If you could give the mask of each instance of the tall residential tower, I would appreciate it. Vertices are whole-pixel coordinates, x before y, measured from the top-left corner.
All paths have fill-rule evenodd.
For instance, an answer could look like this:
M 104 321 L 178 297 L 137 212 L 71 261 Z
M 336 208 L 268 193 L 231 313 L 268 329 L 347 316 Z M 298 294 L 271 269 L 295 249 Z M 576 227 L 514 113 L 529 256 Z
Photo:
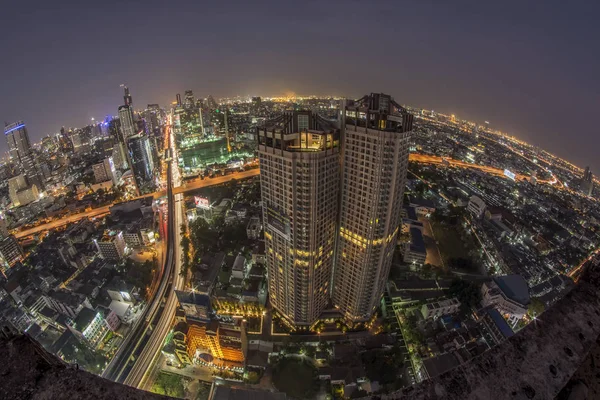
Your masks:
M 337 218 L 340 169 L 339 144 L 339 129 L 332 123 L 308 111 L 285 112 L 277 119 L 269 121 L 258 132 L 261 184 L 270 301 L 274 308 L 291 324 L 297 326 L 309 326 L 315 322 L 328 304 L 331 290 L 330 283 L 333 265 Z
M 118 108 L 118 113 L 121 126 L 121 129 L 123 140 L 126 140 L 137 133 L 136 124 L 134 119 L 132 107 L 127 105 L 123 105 Z
M 342 144 L 342 170 L 338 235 L 333 283 L 333 302 L 348 321 L 355 322 L 365 321 L 370 318 L 378 305 L 384 290 L 397 240 L 408 164 L 409 140 L 412 128 L 413 116 L 393 100 L 389 95 L 373 93 L 356 101 L 349 101 L 341 108 Z
M 22 172 L 27 178 L 29 184 L 35 184 L 39 190 L 43 190 L 43 184 L 40 171 L 35 163 L 30 141 L 26 127 L 23 121 L 19 121 L 14 123 L 5 125 L 4 133 L 7 140 L 10 156 L 12 160 L 16 162 Z

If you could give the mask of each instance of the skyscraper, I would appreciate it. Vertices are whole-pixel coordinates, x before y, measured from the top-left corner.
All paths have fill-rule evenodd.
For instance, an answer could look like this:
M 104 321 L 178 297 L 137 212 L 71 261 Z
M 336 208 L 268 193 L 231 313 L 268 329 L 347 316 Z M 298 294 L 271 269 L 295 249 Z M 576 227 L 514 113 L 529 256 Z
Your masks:
M 125 151 L 125 148 L 122 142 L 119 141 L 114 144 L 112 152 L 112 156 L 114 165 L 117 170 L 123 170 L 129 168 L 127 155 Z
M 309 326 L 316 321 L 329 302 L 331 273 L 333 268 L 340 171 L 339 154 L 339 130 L 335 125 L 308 111 L 286 112 L 277 119 L 268 122 L 258 132 L 263 212 L 269 281 L 269 293 L 271 305 L 291 324 L 297 326 Z
M 160 112 L 161 112 L 160 108 L 158 104 L 148 104 L 148 105 L 144 113 L 144 116 L 146 124 L 147 131 L 145 132 L 149 135 L 156 136 L 160 136 L 160 121 L 161 117 Z
M 401 220 L 401 212 L 408 161 L 409 145 L 413 116 L 393 100 L 389 95 L 373 93 L 356 101 L 350 101 L 341 108 L 342 141 L 342 173 L 340 201 L 339 226 L 333 282 L 333 302 L 348 321 L 357 322 L 369 320 L 380 301 L 388 276 L 397 239 L 398 230 Z
M 593 174 L 590 170 L 590 166 L 586 166 L 582 179 L 581 184 L 581 188 L 582 192 L 588 196 L 592 196 L 591 195 L 593 191 Z
M 10 157 L 18 165 L 22 173 L 27 177 L 29 184 L 35 184 L 38 188 L 43 189 L 42 180 L 39 171 L 35 164 L 27 129 L 23 121 L 19 121 L 14 123 L 5 125 L 4 133 L 7 140 Z
M 194 95 L 192 90 L 185 90 L 184 97 L 184 106 L 186 109 L 190 109 L 194 107 L 195 105 L 195 100 Z
M 154 164 L 149 141 L 147 136 L 140 133 L 129 138 L 127 141 L 132 170 L 139 188 L 143 185 L 143 183 L 151 181 L 153 177 Z
M 207 98 L 206 102 L 208 106 L 209 109 L 214 110 L 218 108 L 218 105 L 214 98 L 213 99 L 212 95 L 209 95 Z
M 127 105 L 121 105 L 118 110 L 119 117 L 123 139 L 126 140 L 137 133 L 136 129 L 136 125 L 134 120 L 133 111 L 131 107 Z
M 27 189 L 28 186 L 26 176 L 21 174 L 8 179 L 8 187 L 9 197 L 14 206 L 19 206 L 20 204 L 18 193 L 23 190 Z
M 132 107 L 132 97 L 130 94 L 130 92 L 127 86 L 123 85 L 122 85 L 124 88 L 124 104 L 127 106 Z
M 8 235 L 0 240 L 0 270 L 5 271 L 14 266 L 18 262 L 23 260 L 24 256 L 23 250 L 16 239 L 13 235 Z

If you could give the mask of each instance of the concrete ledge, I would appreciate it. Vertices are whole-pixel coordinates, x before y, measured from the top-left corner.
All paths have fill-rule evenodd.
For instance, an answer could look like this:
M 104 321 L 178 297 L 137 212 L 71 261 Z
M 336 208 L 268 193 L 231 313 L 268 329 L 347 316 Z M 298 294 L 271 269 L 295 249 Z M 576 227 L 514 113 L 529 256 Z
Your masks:
M 20 335 L 12 336 L 0 338 L 0 380 L 0 399 L 103 399 L 110 400 L 123 399 L 140 400 L 169 399 L 169 397 L 161 396 L 116 383 L 76 368 L 65 364 L 53 355 L 47 352 L 38 344 L 27 336 Z

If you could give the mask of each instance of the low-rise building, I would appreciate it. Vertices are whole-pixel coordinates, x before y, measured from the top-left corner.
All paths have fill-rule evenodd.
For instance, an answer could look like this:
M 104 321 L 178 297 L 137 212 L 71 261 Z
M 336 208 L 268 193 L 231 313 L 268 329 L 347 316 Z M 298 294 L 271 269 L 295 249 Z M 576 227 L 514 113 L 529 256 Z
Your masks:
M 100 163 L 96 164 L 92 166 L 93 171 L 96 184 L 97 183 L 101 183 L 111 181 L 115 184 L 117 183 L 114 164 L 113 163 L 112 156 L 104 160 Z
M 231 279 L 237 278 L 239 279 L 243 279 L 245 278 L 246 270 L 246 260 L 244 256 L 240 254 L 238 254 L 234 262 L 232 269 Z
M 513 336 L 514 332 L 502 315 L 494 307 L 487 307 L 477 312 L 480 316 L 479 320 L 483 328 L 484 337 L 490 346 L 496 345 Z
M 434 213 L 436 209 L 435 204 L 432 200 L 420 198 L 412 198 L 412 196 L 409 200 L 409 206 L 414 208 L 418 216 L 425 216 L 427 217 Z
M 424 304 L 421 308 L 421 313 L 423 316 L 423 318 L 438 318 L 444 315 L 457 313 L 460 308 L 460 301 L 455 298 L 443 300 L 437 301 L 430 303 Z
M 248 239 L 252 239 L 255 240 L 260 239 L 262 230 L 262 224 L 261 220 L 258 216 L 254 216 L 250 219 L 246 229 Z
M 34 184 L 17 192 L 17 196 L 19 204 L 23 206 L 27 205 L 39 199 L 39 192 L 37 186 Z
M 209 295 L 192 292 L 175 291 L 180 305 L 183 310 L 188 327 L 185 340 L 189 357 L 193 360 L 202 356 L 204 361 L 220 366 L 239 368 L 243 367 L 247 346 L 247 341 L 243 322 L 227 325 L 211 318 L 211 308 Z M 208 353 L 208 360 L 204 355 Z
M 41 301 L 47 306 L 63 315 L 73 319 L 76 317 L 83 308 L 92 308 L 90 301 L 86 296 L 81 294 L 72 292 L 64 289 L 60 289 L 41 296 Z
M 188 325 L 184 322 L 180 322 L 175 326 L 173 335 L 170 341 L 163 347 L 162 352 L 167 361 L 167 364 L 179 367 L 192 364 L 192 361 L 187 352 L 187 337 Z
M 27 179 L 23 173 L 19 175 L 15 176 L 8 179 L 8 187 L 9 197 L 13 205 L 13 206 L 17 207 L 21 205 L 17 193 L 20 191 L 26 189 L 28 185 L 27 183 Z
M 413 227 L 409 229 L 411 240 L 403 244 L 403 260 L 405 263 L 424 264 L 425 262 L 427 253 L 425 244 L 421 230 Z
M 122 260 L 126 253 L 127 248 L 124 237 L 123 232 L 106 231 L 102 238 L 99 240 L 93 240 L 96 246 L 101 257 L 106 260 L 111 260 L 118 261 Z
M 3 271 L 13 267 L 17 263 L 23 260 L 24 256 L 23 250 L 16 239 L 12 234 L 1 239 L 0 240 L 0 269 Z
M 486 204 L 483 199 L 477 196 L 474 195 L 470 197 L 467 209 L 474 217 L 478 219 L 482 217 L 486 209 Z
M 523 277 L 519 275 L 507 275 L 505 276 L 494 277 L 492 281 L 483 283 L 481 291 L 483 299 L 482 300 L 483 306 L 493 306 L 510 321 L 513 325 L 526 314 L 530 300 L 529 288 L 527 283 Z
M 245 347 L 244 343 L 246 340 L 243 324 L 235 326 L 229 325 L 224 325 L 214 319 L 208 322 L 189 322 L 189 327 L 187 335 L 187 347 L 190 358 L 194 359 L 198 357 L 203 353 L 208 353 L 213 357 L 212 364 L 233 367 L 242 367 L 245 359 Z
M 124 280 L 118 277 L 115 277 L 104 287 L 112 301 L 123 302 L 132 304 L 132 305 L 136 303 L 138 294 L 136 288 L 131 284 L 126 283 Z
M 85 339 L 94 349 L 104 337 L 108 331 L 108 326 L 101 312 L 98 312 L 88 308 L 83 308 L 79 313 L 75 319 L 72 326 L 70 327 L 74 334 L 79 335 Z
M 119 328 L 121 324 L 121 320 L 118 314 L 109 307 L 110 308 L 104 308 L 103 311 L 103 316 L 105 321 L 108 328 L 109 329 L 114 332 Z
M 242 219 L 246 217 L 247 213 L 247 205 L 240 203 L 235 203 L 230 210 L 232 214 L 234 214 L 238 219 Z
M 423 223 L 418 220 L 418 216 L 415 207 L 408 206 L 403 208 L 402 215 L 402 233 L 406 234 L 410 232 L 410 228 L 416 228 L 422 231 L 423 229 Z
M 459 300 L 455 298 L 450 298 L 452 299 L 447 299 L 425 304 L 421 308 L 421 313 L 424 318 L 438 318 L 444 315 L 456 313 L 460 308 L 461 304 Z

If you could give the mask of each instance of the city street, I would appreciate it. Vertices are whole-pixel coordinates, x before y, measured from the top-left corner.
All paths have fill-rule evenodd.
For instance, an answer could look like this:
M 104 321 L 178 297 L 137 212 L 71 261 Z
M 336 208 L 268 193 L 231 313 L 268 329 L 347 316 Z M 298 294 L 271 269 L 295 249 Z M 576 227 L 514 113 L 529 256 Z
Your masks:
M 188 365 L 181 369 L 164 364 L 160 367 L 162 371 L 168 372 L 187 377 L 200 380 L 207 382 L 212 382 L 215 378 L 212 374 L 212 368 L 195 365 Z

